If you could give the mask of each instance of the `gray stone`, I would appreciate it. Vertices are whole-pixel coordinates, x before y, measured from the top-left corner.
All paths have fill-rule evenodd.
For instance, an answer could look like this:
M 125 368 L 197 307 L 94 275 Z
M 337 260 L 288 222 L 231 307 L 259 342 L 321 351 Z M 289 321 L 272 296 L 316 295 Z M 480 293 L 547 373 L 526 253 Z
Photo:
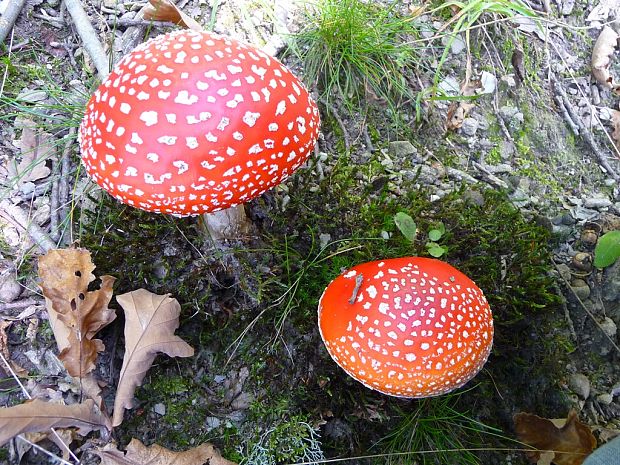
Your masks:
M 508 122 L 519 113 L 519 109 L 513 106 L 509 106 L 505 105 L 507 106 L 502 106 L 499 110 L 500 115 L 504 121 Z
M 563 0 L 562 3 L 561 11 L 560 11 L 562 15 L 567 16 L 571 14 L 574 8 L 575 4 L 575 0 Z
M 557 269 L 560 274 L 560 275 L 565 281 L 569 282 L 571 281 L 571 277 L 572 275 L 570 267 L 566 264 L 565 263 L 561 263 L 557 265 Z
M 471 137 L 475 135 L 478 129 L 479 125 L 479 121 L 473 118 L 465 118 L 462 123 L 461 130 L 462 133 L 467 136 Z
M 571 289 L 580 300 L 584 300 L 588 299 L 591 293 L 591 289 L 585 281 L 581 279 L 574 279 L 571 285 Z
M 452 76 L 448 76 L 448 77 L 441 81 L 438 86 L 440 90 L 442 90 L 445 94 L 454 96 L 459 94 L 460 90 L 460 86 L 459 82 L 456 78 Z
M 331 241 L 331 235 L 327 233 L 320 233 L 319 236 L 320 245 L 321 249 L 324 249 Z
M 39 102 L 46 99 L 48 96 L 47 92 L 43 90 L 34 90 L 25 88 L 17 95 L 16 99 L 23 102 L 30 103 L 34 103 Z
M 604 300 L 609 302 L 616 301 L 620 301 L 620 260 L 617 260 L 614 264 L 606 269 L 604 273 L 604 278 L 602 286 L 602 296 Z
M 583 207 L 578 206 L 570 210 L 571 214 L 575 220 L 579 221 L 583 221 L 588 220 L 595 218 L 599 213 L 595 210 Z
M 222 423 L 220 419 L 216 417 L 206 417 L 205 421 L 205 425 L 208 433 L 211 430 L 219 428 L 221 424 Z
M 450 50 L 452 54 L 457 55 L 461 53 L 465 50 L 466 46 L 466 44 L 463 38 L 459 35 L 457 35 L 452 42 Z
M 482 89 L 481 94 L 490 94 L 494 93 L 497 87 L 497 79 L 495 75 L 484 70 L 481 74 L 481 81 Z
M 613 401 L 613 397 L 612 395 L 608 393 L 604 393 L 597 396 L 596 399 L 598 402 L 604 405 L 610 405 Z
M 612 201 L 609 198 L 601 196 L 597 196 L 585 199 L 583 205 L 585 208 L 596 209 L 606 208 L 612 205 Z
M 583 374 L 579 373 L 574 373 L 576 374 L 571 375 L 568 381 L 568 385 L 570 389 L 582 399 L 587 399 L 590 394 L 590 382 L 588 378 Z
M 166 413 L 166 407 L 165 405 L 161 403 L 158 403 L 153 406 L 153 410 L 157 415 L 164 416 Z
M 388 153 L 394 157 L 399 158 L 409 158 L 417 154 L 417 150 L 410 141 L 394 141 L 389 143 L 389 148 Z
M 0 302 L 12 302 L 19 298 L 23 289 L 21 285 L 17 282 L 12 265 L 9 261 L 0 262 Z
M 608 336 L 613 339 L 617 333 L 617 326 L 614 321 L 610 318 L 609 317 L 605 317 L 600 323 L 600 327 L 603 332 Z

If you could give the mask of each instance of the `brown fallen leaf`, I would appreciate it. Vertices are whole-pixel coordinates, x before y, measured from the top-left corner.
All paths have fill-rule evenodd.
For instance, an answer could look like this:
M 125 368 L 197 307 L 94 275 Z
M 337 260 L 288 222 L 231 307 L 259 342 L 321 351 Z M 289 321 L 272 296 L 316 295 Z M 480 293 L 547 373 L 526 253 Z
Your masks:
M 42 432 L 54 428 L 67 428 L 71 427 L 78 428 L 78 432 L 82 435 L 88 434 L 90 431 L 104 429 L 111 430 L 110 419 L 102 414 L 92 400 L 88 399 L 84 403 L 71 405 L 62 405 L 36 399 L 10 408 L 0 408 L 0 447 L 17 435 L 27 432 Z
M 168 21 L 189 29 L 197 31 L 202 31 L 204 30 L 202 26 L 192 18 L 183 12 L 169 0 L 149 0 L 150 4 L 144 11 L 144 19 L 158 21 Z
M 614 128 L 611 136 L 618 150 L 620 150 L 620 111 L 616 110 L 612 110 L 612 116 L 611 120 Z
M 22 131 L 20 138 L 14 141 L 13 145 L 20 149 L 21 160 L 18 164 L 15 160 L 9 160 L 7 167 L 7 173 L 8 179 L 13 179 L 17 180 L 17 186 L 21 186 L 25 183 L 39 180 L 48 177 L 51 172 L 50 168 L 46 166 L 46 160 L 50 158 L 55 152 L 55 144 L 52 135 L 38 129 L 36 123 L 30 120 L 24 119 L 17 119 L 16 126 L 20 127 Z
M 526 413 L 519 413 L 514 416 L 515 431 L 519 440 L 542 451 L 555 451 L 553 458 L 547 453 L 548 459 L 557 465 L 580 465 L 591 452 L 596 448 L 597 442 L 588 426 L 580 422 L 575 411 L 570 411 L 566 421 L 562 420 L 563 425 L 557 426 L 554 421 Z M 541 452 L 533 451 L 526 453 L 529 459 L 533 463 L 539 462 L 543 458 Z
M 620 95 L 620 83 L 610 74 L 611 57 L 613 56 L 615 49 L 618 45 L 618 41 L 620 37 L 610 26 L 604 26 L 593 48 L 591 60 L 592 72 L 596 80 L 607 88 L 612 90 L 615 94 Z
M 60 351 L 59 358 L 72 376 L 81 378 L 94 369 L 97 354 L 105 349 L 102 341 L 93 338 L 97 332 L 110 323 L 116 318 L 115 311 L 107 307 L 112 296 L 112 289 L 115 278 L 110 276 L 102 276 L 100 290 L 88 291 L 88 284 L 95 278 L 92 272 L 95 267 L 92 263 L 89 251 L 82 249 L 59 249 L 50 251 L 39 259 L 39 275 L 41 279 L 41 287 L 44 294 L 52 328 Z
M 77 439 L 78 434 L 75 430 L 66 428 L 56 428 L 54 434 L 51 430 L 47 432 L 24 433 L 23 436 L 31 443 L 36 444 L 46 439 L 52 441 L 62 452 L 62 457 L 64 460 L 68 460 L 70 456 L 70 449 L 68 449 L 72 442 Z M 23 448 L 24 453 L 33 446 L 28 445 L 29 447 Z
M 122 422 L 125 409 L 132 408 L 134 391 L 142 382 L 147 372 L 159 351 L 173 357 L 188 357 L 194 354 L 193 348 L 173 333 L 179 326 L 180 305 L 177 300 L 167 295 L 156 295 L 144 289 L 139 290 L 116 296 L 117 300 L 124 310 L 126 320 L 124 329 L 126 350 L 118 382 L 113 414 L 113 425 L 117 426 Z
M 236 464 L 223 458 L 214 446 L 208 443 L 204 443 L 199 446 L 184 452 L 175 452 L 162 447 L 156 444 L 147 447 L 140 441 L 136 439 L 132 439 L 125 452 L 119 451 L 114 445 L 109 444 L 99 451 L 95 451 L 101 459 L 101 465 L 200 465 L 204 464 L 213 465 L 236 465 Z
M 463 100 L 452 102 L 448 108 L 446 126 L 448 130 L 455 130 L 462 127 L 463 122 L 475 105 L 471 100 Z M 471 97 L 477 95 L 478 90 L 483 88 L 482 84 L 480 80 L 471 80 L 467 77 L 461 87 L 460 95 L 464 97 Z

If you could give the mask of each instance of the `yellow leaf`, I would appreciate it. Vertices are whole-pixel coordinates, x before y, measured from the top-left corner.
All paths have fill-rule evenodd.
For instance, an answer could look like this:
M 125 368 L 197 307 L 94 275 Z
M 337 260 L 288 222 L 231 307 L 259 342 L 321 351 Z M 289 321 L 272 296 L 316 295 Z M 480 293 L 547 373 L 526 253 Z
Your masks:
M 158 352 L 162 352 L 173 357 L 188 357 L 194 354 L 193 348 L 173 333 L 179 326 L 180 305 L 177 300 L 167 295 L 156 295 L 144 289 L 137 290 L 117 296 L 117 300 L 124 310 L 126 320 L 124 333 L 126 349 L 118 383 L 113 415 L 113 423 L 116 427 L 122 422 L 124 410 L 133 406 L 133 397 L 136 387 L 141 385 L 147 371 L 152 364 Z
M 575 411 L 571 411 L 562 427 L 555 426 L 554 421 L 526 413 L 519 413 L 514 416 L 515 430 L 519 440 L 541 451 L 551 451 L 555 452 L 551 462 L 557 465 L 581 465 L 587 456 L 593 451 L 597 444 L 595 439 L 589 427 L 580 422 Z M 533 464 L 545 458 L 541 452 L 534 451 L 526 453 Z M 547 453 L 547 463 L 549 458 Z
M 44 294 L 52 328 L 60 351 L 59 358 L 72 376 L 82 378 L 94 369 L 97 354 L 105 349 L 102 341 L 93 338 L 97 332 L 110 323 L 116 318 L 115 311 L 107 307 L 112 296 L 112 289 L 115 278 L 110 276 L 101 276 L 101 289 L 89 292 L 88 286 L 95 278 L 92 272 L 95 267 L 92 263 L 89 251 L 82 249 L 60 249 L 50 251 L 39 259 L 39 275 L 41 279 L 41 287 Z

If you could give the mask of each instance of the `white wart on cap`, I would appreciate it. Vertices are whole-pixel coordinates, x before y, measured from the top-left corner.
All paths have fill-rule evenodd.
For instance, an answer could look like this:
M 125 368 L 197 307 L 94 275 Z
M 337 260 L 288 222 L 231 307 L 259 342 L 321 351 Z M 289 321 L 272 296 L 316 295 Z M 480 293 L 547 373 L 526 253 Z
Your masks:
M 182 30 L 156 37 L 139 46 L 123 58 L 90 99 L 79 132 L 82 160 L 88 174 L 103 188 L 120 201 L 148 211 L 185 215 L 195 215 L 224 209 L 251 200 L 282 181 L 302 165 L 311 153 L 319 133 L 319 115 L 317 107 L 300 81 L 280 62 L 251 46 L 227 37 L 208 32 Z
M 445 262 L 433 259 L 416 257 L 405 257 L 365 263 L 351 268 L 329 284 L 319 301 L 319 328 L 329 354 L 348 374 L 368 387 L 389 395 L 412 398 L 435 396 L 449 392 L 463 385 L 476 375 L 487 360 L 492 347 L 493 325 L 491 310 L 482 292 L 472 280 Z

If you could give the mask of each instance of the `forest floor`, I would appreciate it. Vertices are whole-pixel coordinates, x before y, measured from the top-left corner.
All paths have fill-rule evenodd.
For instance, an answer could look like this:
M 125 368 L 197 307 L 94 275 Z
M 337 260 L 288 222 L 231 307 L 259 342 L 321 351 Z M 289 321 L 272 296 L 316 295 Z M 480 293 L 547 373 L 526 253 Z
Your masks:
M 398 2 L 398 15 L 409 15 L 419 36 L 407 36 L 416 49 L 416 66 L 402 74 L 415 100 L 389 102 L 365 88 L 362 95 L 322 94 L 320 82 L 306 82 L 318 101 L 323 123 L 317 149 L 305 165 L 281 185 L 245 205 L 252 224 L 247 235 L 220 248 L 207 238 L 200 220 L 146 213 L 119 203 L 102 192 L 81 169 L 75 131 L 88 98 L 98 83 L 97 70 L 66 8 L 59 0 L 27 0 L 0 54 L 0 349 L 13 366 L 0 365 L 0 406 L 15 406 L 29 397 L 70 404 L 80 401 L 82 386 L 62 367 L 41 289 L 37 261 L 45 248 L 38 230 L 58 248 L 78 247 L 90 250 L 96 276 L 113 275 L 115 296 L 141 288 L 160 295 L 170 293 L 182 306 L 177 334 L 195 349 L 192 358 L 158 357 L 135 394 L 135 405 L 110 435 L 74 437 L 71 448 L 83 463 L 100 463 L 91 451 L 113 440 L 123 450 L 132 438 L 180 451 L 209 441 L 229 460 L 249 464 L 319 463 L 329 457 L 347 463 L 444 463 L 527 464 L 512 418 L 523 411 L 547 418 L 566 418 L 573 409 L 601 444 L 620 434 L 620 262 L 599 270 L 592 263 L 596 242 L 606 232 L 620 230 L 620 92 L 611 89 L 620 79 L 618 44 L 620 9 L 615 0 L 529 2 L 542 22 L 488 14 L 485 25 L 449 39 L 450 13 L 428 14 L 408 1 Z M 496 329 L 493 352 L 481 373 L 463 388 L 447 396 L 417 400 L 393 398 L 368 389 L 347 376 L 328 355 L 316 325 L 317 304 L 323 290 L 345 268 L 379 258 L 436 254 L 470 276 L 483 290 L 493 309 Z M 207 28 L 275 52 L 300 78 L 304 76 L 303 51 L 285 53 L 308 22 L 305 3 L 284 1 L 182 0 L 182 10 Z M 143 3 L 108 0 L 83 2 L 104 49 L 113 62 L 146 38 L 177 27 L 135 19 Z M 103 382 L 103 401 L 111 409 L 122 363 L 124 340 L 120 307 L 114 298 L 110 306 L 120 317 L 99 334 L 106 348 L 98 358 L 95 374 Z M 55 463 L 48 455 L 16 438 L 0 450 L 0 464 Z M 592 72 L 594 46 L 605 26 L 617 37 L 607 45 L 609 86 L 596 80 Z M 417 222 L 417 238 L 409 242 L 393 221 L 403 211 Z M 41 448 L 63 455 L 50 439 L 41 439 Z M 436 80 L 441 98 L 428 93 Z M 428 235 L 434 229 L 443 232 L 434 242 Z

